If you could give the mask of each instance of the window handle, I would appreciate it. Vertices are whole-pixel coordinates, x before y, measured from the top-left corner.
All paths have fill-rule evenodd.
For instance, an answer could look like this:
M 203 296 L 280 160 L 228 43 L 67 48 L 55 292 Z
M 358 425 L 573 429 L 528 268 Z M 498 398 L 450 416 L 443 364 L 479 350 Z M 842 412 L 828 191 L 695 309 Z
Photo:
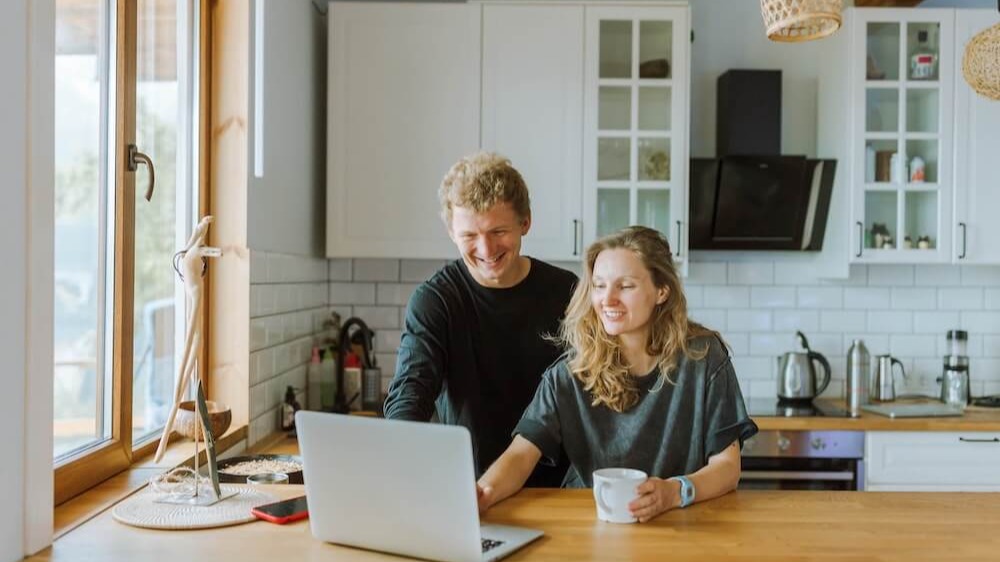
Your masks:
M 148 168 L 149 174 L 149 181 L 145 196 L 146 201 L 150 201 L 154 191 L 155 181 L 155 169 L 152 160 L 145 154 L 139 151 L 135 144 L 128 144 L 128 160 L 127 165 L 128 171 L 135 172 L 138 168 L 138 164 L 142 163 Z

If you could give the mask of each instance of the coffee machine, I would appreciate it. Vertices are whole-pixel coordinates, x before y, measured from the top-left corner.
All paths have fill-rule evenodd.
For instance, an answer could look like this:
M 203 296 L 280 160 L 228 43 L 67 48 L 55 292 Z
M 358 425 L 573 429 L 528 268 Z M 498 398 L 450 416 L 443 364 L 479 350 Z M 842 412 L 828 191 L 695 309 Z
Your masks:
M 943 374 L 938 380 L 941 385 L 940 398 L 942 402 L 963 408 L 970 403 L 970 381 L 968 349 L 968 332 L 963 330 L 948 330 L 947 335 L 947 345 L 948 353 L 943 360 Z

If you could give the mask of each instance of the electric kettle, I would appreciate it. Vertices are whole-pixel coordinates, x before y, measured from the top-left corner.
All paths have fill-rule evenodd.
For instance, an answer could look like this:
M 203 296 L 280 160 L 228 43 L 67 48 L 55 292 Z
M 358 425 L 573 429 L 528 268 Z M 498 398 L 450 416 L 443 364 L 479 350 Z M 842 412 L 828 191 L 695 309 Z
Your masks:
M 782 400 L 811 400 L 824 391 L 830 383 L 831 377 L 831 368 L 829 362 L 822 354 L 810 350 L 808 342 L 803 333 L 797 331 L 796 335 L 805 351 L 792 351 L 777 357 L 778 371 L 778 398 Z M 823 370 L 822 382 L 817 386 L 817 379 L 814 361 L 818 362 Z

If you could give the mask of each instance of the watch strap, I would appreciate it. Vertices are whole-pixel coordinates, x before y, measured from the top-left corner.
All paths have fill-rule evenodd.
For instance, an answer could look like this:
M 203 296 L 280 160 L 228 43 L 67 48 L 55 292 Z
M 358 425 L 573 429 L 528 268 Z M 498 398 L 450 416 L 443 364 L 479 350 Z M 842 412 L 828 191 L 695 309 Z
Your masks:
M 680 484 L 680 498 L 681 502 L 680 507 L 684 508 L 694 503 L 695 497 L 695 489 L 694 485 L 688 477 L 682 475 L 680 476 L 675 476 L 668 479 L 671 480 L 677 480 Z

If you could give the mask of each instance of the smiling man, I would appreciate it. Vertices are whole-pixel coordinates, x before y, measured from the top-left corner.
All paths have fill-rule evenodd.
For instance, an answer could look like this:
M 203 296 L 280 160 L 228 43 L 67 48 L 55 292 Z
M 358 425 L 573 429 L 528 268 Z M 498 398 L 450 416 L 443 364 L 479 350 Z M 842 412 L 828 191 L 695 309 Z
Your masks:
M 575 285 L 575 274 L 520 254 L 522 237 L 528 233 L 532 222 L 528 190 L 519 172 L 502 156 L 481 152 L 459 160 L 447 173 L 439 189 L 442 218 L 462 258 L 449 263 L 416 289 L 408 304 L 395 374 L 385 405 L 386 418 L 429 422 L 435 412 L 443 423 L 466 426 L 471 434 L 478 476 L 511 444 L 511 433 L 534 394 L 544 371 L 560 354 L 560 349 L 544 336 L 556 334 Z M 558 487 L 569 466 L 564 458 L 554 466 L 538 466 L 526 485 Z

